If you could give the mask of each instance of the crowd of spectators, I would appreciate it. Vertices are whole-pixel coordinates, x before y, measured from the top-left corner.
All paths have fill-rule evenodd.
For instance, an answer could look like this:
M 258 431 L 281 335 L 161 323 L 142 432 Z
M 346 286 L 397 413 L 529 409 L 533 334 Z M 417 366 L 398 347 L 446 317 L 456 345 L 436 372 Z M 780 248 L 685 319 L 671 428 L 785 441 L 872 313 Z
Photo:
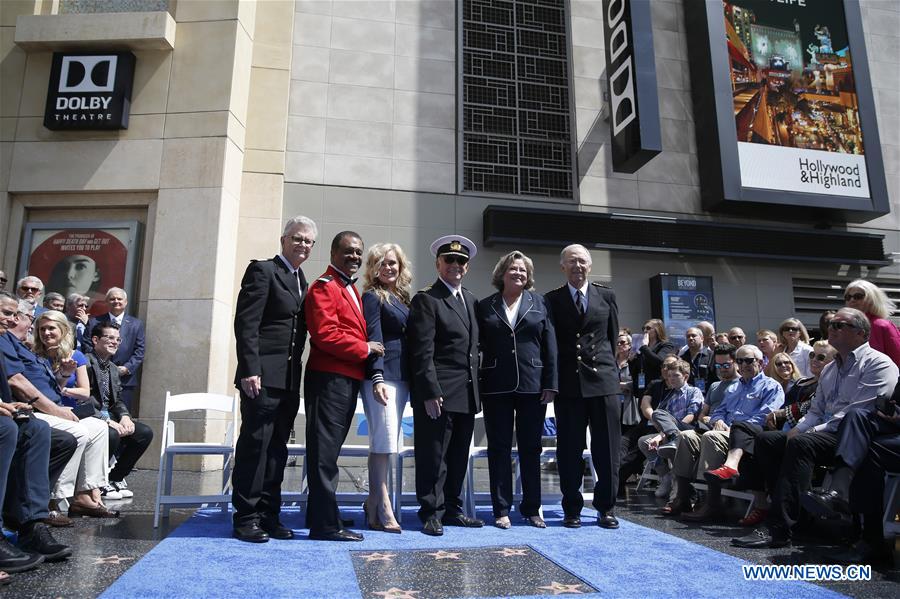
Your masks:
M 900 422 L 898 372 L 900 361 L 900 331 L 888 318 L 896 307 L 883 291 L 868 281 L 858 280 L 847 285 L 844 308 L 823 312 L 818 340 L 812 340 L 804 324 L 795 318 L 786 318 L 775 332 L 764 328 L 756 332 L 756 345 L 749 344 L 741 326 L 716 334 L 709 323 L 702 322 L 686 330 L 686 345 L 677 351 L 656 319 L 646 322 L 640 346 L 627 328 L 620 331 L 616 355 L 622 389 L 622 444 L 620 449 L 619 496 L 626 495 L 626 480 L 642 476 L 646 468 L 659 476 L 656 495 L 667 500 L 661 514 L 696 523 L 727 519 L 721 490 L 734 489 L 753 494 L 752 509 L 737 523 L 754 529 L 746 536 L 732 539 L 734 545 L 747 548 L 789 546 L 795 531 L 821 517 L 850 519 L 863 513 L 862 540 L 834 557 L 845 562 L 873 562 L 891 557 L 882 537 L 882 496 L 884 473 L 900 471 Z
M 133 394 L 144 351 L 143 324 L 124 313 L 128 298 L 123 289 L 110 288 L 105 296 L 110 313 L 90 318 L 87 298 L 74 292 L 67 297 L 51 292 L 42 298 L 45 285 L 35 276 L 26 276 L 16 283 L 15 294 L 0 289 L 0 502 L 3 527 L 14 536 L 0 535 L 0 583 L 9 580 L 9 574 L 33 569 L 42 563 L 65 560 L 73 550 L 55 539 L 50 528 L 72 526 L 75 517 L 118 518 L 121 513 L 105 502 L 134 497 L 125 480 L 152 440 L 152 429 L 132 418 L 127 405 Z M 3 286 L 7 278 L 1 271 Z

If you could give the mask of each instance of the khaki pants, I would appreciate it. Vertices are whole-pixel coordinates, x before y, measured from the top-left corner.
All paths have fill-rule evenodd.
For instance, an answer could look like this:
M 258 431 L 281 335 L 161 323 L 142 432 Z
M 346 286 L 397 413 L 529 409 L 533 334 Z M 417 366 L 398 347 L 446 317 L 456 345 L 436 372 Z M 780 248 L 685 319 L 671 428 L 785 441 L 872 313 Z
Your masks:
M 673 463 L 673 471 L 676 476 L 693 480 L 706 471 L 717 468 L 723 464 L 727 455 L 729 442 L 729 432 L 719 431 L 709 431 L 701 436 L 694 430 L 680 431 L 677 451 Z
M 41 413 L 35 411 L 35 417 L 47 422 L 51 428 L 62 430 L 75 436 L 78 446 L 57 481 L 49 481 L 53 486 L 51 493 L 51 499 L 62 499 L 74 496 L 76 492 L 85 491 L 105 487 L 108 483 L 109 463 L 108 450 L 108 425 L 105 421 L 91 417 L 77 422 Z

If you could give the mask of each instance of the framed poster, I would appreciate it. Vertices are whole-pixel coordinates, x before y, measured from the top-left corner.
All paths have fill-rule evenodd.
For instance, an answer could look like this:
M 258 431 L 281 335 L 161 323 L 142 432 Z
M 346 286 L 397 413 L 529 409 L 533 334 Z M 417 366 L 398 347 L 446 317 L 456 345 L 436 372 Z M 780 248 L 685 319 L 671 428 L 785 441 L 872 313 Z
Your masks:
M 95 315 L 106 313 L 105 294 L 110 287 L 118 287 L 125 289 L 131 299 L 135 288 L 135 279 L 139 260 L 141 225 L 138 221 L 108 222 L 42 222 L 26 224 L 19 267 L 19 279 L 27 274 L 40 278 L 44 283 L 44 293 L 57 292 L 66 297 L 71 293 L 79 293 L 89 298 L 90 314 Z M 130 311 L 136 308 L 138 302 L 129 302 Z
M 715 307 L 712 277 L 661 273 L 650 279 L 651 295 L 651 310 L 654 318 L 658 318 L 664 321 L 668 338 L 679 348 L 686 342 L 686 330 L 701 321 L 710 322 L 715 329 Z
M 707 209 L 779 207 L 797 207 L 811 219 L 821 220 L 822 209 L 845 220 L 868 221 L 890 211 L 858 0 L 707 0 L 685 3 L 698 148 L 704 204 Z

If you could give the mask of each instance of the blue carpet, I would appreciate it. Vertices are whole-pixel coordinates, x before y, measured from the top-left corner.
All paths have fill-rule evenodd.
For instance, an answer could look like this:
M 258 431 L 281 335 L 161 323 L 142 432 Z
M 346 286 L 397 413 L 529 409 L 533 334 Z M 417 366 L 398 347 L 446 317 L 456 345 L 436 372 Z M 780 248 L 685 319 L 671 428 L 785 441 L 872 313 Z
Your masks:
M 592 597 L 718 598 L 723 597 L 790 597 L 794 599 L 823 599 L 843 596 L 816 585 L 796 582 L 745 582 L 741 570 L 742 560 L 623 519 L 617 531 L 600 530 L 594 524 L 594 512 L 585 510 L 585 526 L 575 531 L 561 527 L 562 514 L 558 506 L 544 509 L 549 528 L 541 530 L 518 524 L 505 531 L 489 526 L 482 529 L 446 528 L 444 537 L 434 538 L 421 534 L 413 507 L 403 511 L 404 534 L 398 535 L 367 531 L 362 543 L 332 543 L 307 540 L 302 513 L 296 508 L 282 513 L 283 522 L 299 535 L 295 540 L 250 545 L 231 538 L 230 515 L 215 511 L 201 511 L 184 523 L 109 587 L 102 598 L 141 597 L 213 598 L 224 597 L 361 597 L 349 551 L 399 551 L 413 549 L 451 549 L 472 547 L 528 545 L 600 591 Z M 361 510 L 344 509 L 344 513 L 362 522 Z

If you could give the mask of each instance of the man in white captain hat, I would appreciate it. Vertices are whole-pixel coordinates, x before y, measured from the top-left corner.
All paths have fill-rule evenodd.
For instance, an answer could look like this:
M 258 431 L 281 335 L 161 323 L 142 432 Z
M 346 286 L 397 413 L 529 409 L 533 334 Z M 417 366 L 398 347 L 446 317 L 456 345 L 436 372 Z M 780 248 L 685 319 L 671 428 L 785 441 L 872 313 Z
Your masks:
M 474 309 L 478 299 L 461 285 L 470 261 L 478 250 L 472 241 L 460 235 L 448 235 L 435 240 L 430 250 L 435 257 L 438 280 L 413 296 L 407 326 L 407 334 L 411 368 L 411 401 L 414 413 L 415 440 L 416 492 L 420 508 L 418 514 L 424 525 L 423 533 L 434 536 L 443 535 L 443 526 L 482 527 L 484 522 L 463 513 L 462 489 L 466 474 L 469 448 L 474 430 L 474 415 L 481 409 L 477 383 L 478 353 L 478 327 Z

